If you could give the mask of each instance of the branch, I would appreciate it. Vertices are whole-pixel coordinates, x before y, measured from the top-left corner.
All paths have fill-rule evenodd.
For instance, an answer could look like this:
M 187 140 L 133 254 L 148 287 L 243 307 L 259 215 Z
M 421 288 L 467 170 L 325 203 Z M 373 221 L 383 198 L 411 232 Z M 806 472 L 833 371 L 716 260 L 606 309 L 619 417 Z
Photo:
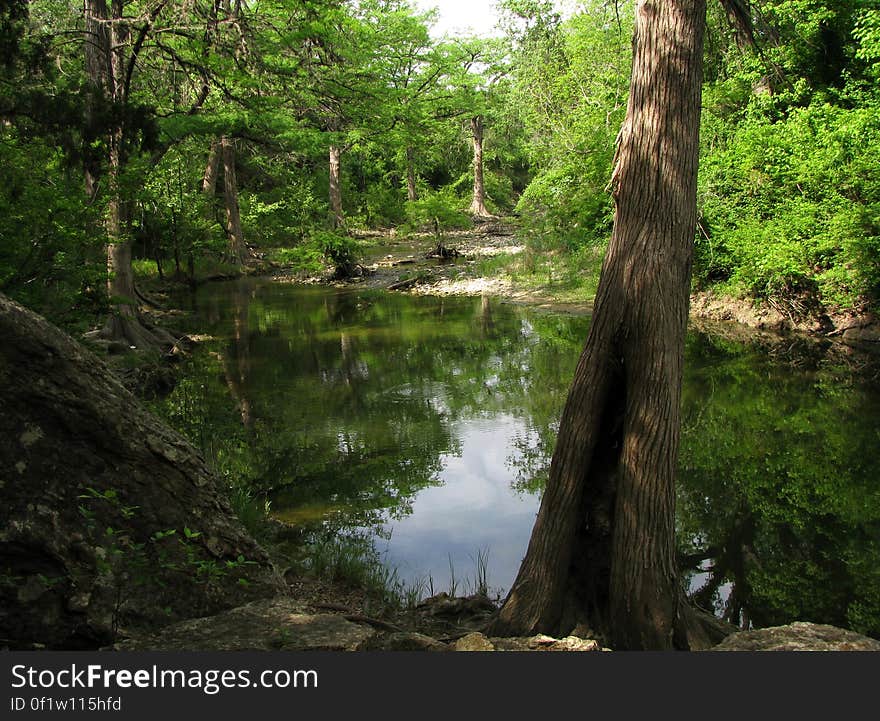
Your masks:
M 147 36 L 150 30 L 167 3 L 168 0 L 161 0 L 149 15 L 145 23 L 141 29 L 133 46 L 125 76 L 123 88 L 123 100 L 127 102 L 130 91 L 133 73 L 140 53 Z

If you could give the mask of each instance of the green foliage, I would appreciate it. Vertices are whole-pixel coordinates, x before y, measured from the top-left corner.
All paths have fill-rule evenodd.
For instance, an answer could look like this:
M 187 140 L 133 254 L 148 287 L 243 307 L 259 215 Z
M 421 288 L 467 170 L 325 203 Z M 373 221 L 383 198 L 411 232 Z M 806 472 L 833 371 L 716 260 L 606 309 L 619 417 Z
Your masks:
M 311 235 L 308 245 L 315 249 L 326 261 L 330 262 L 336 271 L 347 274 L 356 263 L 360 252 L 360 247 L 358 241 L 350 236 L 331 231 L 316 231 Z
M 239 576 L 238 582 L 248 583 L 246 579 L 240 576 L 238 570 L 255 563 L 240 555 L 234 559 L 219 560 L 205 557 L 204 549 L 194 544 L 203 534 L 185 525 L 182 529 L 160 528 L 144 536 L 142 530 L 136 530 L 133 520 L 140 514 L 139 506 L 125 504 L 122 495 L 114 488 L 102 490 L 87 486 L 79 496 L 78 511 L 83 520 L 83 527 L 95 551 L 96 570 L 101 577 L 101 584 L 112 592 L 113 608 L 112 626 L 115 634 L 121 621 L 132 614 L 139 613 L 131 604 L 141 601 L 145 589 L 155 590 L 171 585 L 174 578 L 193 578 L 210 593 L 217 593 L 220 589 L 219 582 L 229 577 Z M 112 520 L 113 525 L 100 526 L 97 518 Z M 48 582 L 59 583 L 65 579 L 52 579 Z
M 706 91 L 700 183 L 701 222 L 696 241 L 695 275 L 699 286 L 719 282 L 735 293 L 782 303 L 793 312 L 814 312 L 821 309 L 850 308 L 876 303 L 880 295 L 880 176 L 874 156 L 880 140 L 880 97 L 875 86 L 867 86 L 858 66 L 848 73 L 825 64 L 819 73 L 816 59 L 799 47 L 796 38 L 784 36 L 785 42 L 773 51 L 793 71 L 785 86 L 756 77 L 754 59 L 744 58 L 741 68 L 732 65 Z M 843 57 L 871 57 L 871 14 L 863 14 L 854 28 L 852 14 L 803 4 L 777 5 L 773 10 L 785 33 L 803 32 Z
M 873 71 L 877 71 L 880 60 L 880 9 L 864 9 L 858 16 L 853 31 L 853 36 L 858 42 L 858 48 L 856 52 L 856 57 L 871 64 Z
M 403 230 L 448 230 L 466 228 L 472 225 L 471 219 L 463 209 L 468 202 L 458 195 L 453 186 L 447 186 L 435 191 L 425 190 L 420 198 L 415 201 L 407 202 L 406 207 L 407 226 Z
M 374 544 L 372 535 L 368 533 L 348 533 L 329 528 L 312 536 L 307 549 L 307 571 L 318 577 L 364 590 L 371 601 L 378 604 L 381 611 L 399 609 L 408 595 L 406 585 L 399 580 L 397 571 L 384 563 Z
M 64 166 L 64 158 L 59 152 L 38 140 L 25 141 L 9 128 L 0 128 L 0 164 L 4 169 L 4 180 L 0 187 L 0 290 L 66 328 L 82 330 L 105 310 L 104 281 L 106 275 L 102 253 L 103 237 L 88 229 L 94 228 L 95 214 L 84 202 L 81 181 Z
M 549 7 L 531 9 L 525 15 L 516 2 L 507 4 L 521 20 L 515 35 L 514 84 L 510 100 L 525 130 L 527 154 L 536 174 L 522 194 L 516 207 L 523 225 L 532 236 L 548 235 L 557 246 L 575 251 L 585 245 L 603 243 L 611 230 L 612 208 L 610 195 L 605 191 L 610 175 L 615 139 L 624 115 L 629 67 L 631 15 L 621 7 L 622 16 L 615 18 L 613 10 L 592 7 L 561 23 Z
M 880 526 L 880 499 L 868 460 L 877 441 L 876 427 L 863 421 L 867 414 L 877 413 L 879 399 L 871 383 L 851 375 L 851 371 L 811 357 L 802 350 L 792 350 L 797 369 L 769 360 L 763 351 L 705 336 L 692 336 L 688 344 L 689 365 L 684 388 L 682 442 L 679 461 L 678 532 L 680 543 L 714 550 L 712 572 L 708 574 L 715 589 L 727 581 L 736 587 L 726 605 L 738 623 L 741 603 L 748 611 L 746 615 L 756 626 L 775 625 L 797 619 L 837 624 L 876 636 L 880 630 L 877 600 Z M 715 605 L 724 605 L 716 592 Z
M 131 193 L 136 199 L 135 213 L 130 223 L 135 253 L 165 267 L 173 264 L 173 271 L 177 276 L 189 271 L 190 259 L 210 257 L 218 260 L 226 249 L 226 237 L 218 211 L 207 201 L 197 185 L 189 180 L 203 170 L 200 139 L 190 139 L 165 153 L 159 163 L 150 167 L 144 167 L 141 161 L 131 163 L 128 175 L 129 182 L 137 184 Z
M 260 247 L 289 247 L 302 242 L 314 228 L 319 227 L 325 222 L 327 211 L 326 193 L 320 185 L 327 182 L 326 174 L 315 175 L 291 168 L 271 156 L 258 155 L 250 159 L 243 181 L 247 181 L 240 196 L 242 220 L 245 237 Z M 262 182 L 256 182 L 260 176 L 267 178 Z

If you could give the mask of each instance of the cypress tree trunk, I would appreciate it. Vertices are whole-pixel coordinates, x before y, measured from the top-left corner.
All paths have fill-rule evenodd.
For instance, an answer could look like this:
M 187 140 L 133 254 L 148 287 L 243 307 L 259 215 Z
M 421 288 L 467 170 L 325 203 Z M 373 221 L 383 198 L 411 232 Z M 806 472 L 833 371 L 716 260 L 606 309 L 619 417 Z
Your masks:
M 700 646 L 697 619 L 685 606 L 674 559 L 674 485 L 680 426 L 679 408 L 696 210 L 696 190 L 705 0 L 638 0 L 632 75 L 627 115 L 621 131 L 612 186 L 616 209 L 614 229 L 603 267 L 592 324 L 564 411 L 548 482 L 525 559 L 492 632 L 522 634 L 535 632 L 566 633 L 577 623 L 587 623 L 617 649 L 666 649 Z
M 107 287 L 111 302 L 118 316 L 134 319 L 137 315 L 137 298 L 131 262 L 132 254 L 131 242 L 126 236 L 123 229 L 126 224 L 123 216 L 124 210 L 119 188 L 119 178 L 121 171 L 121 154 L 122 130 L 113 130 L 110 138 L 108 156 L 108 193 L 106 226 L 108 241 L 106 248 L 108 276 Z
M 414 149 L 409 145 L 406 149 L 406 168 L 407 190 L 407 195 L 408 201 L 413 202 L 417 200 L 417 191 L 414 161 Z
M 226 226 L 228 243 L 227 254 L 231 262 L 242 265 L 253 258 L 245 243 L 242 230 L 235 165 L 235 148 L 233 142 L 226 136 L 222 136 L 220 143 L 222 150 L 222 155 L 224 175 L 224 202 L 226 214 Z
M 331 223 L 333 228 L 339 228 L 344 226 L 344 216 L 343 211 L 340 179 L 341 157 L 341 149 L 335 145 L 331 145 L 329 149 L 329 196 L 331 215 Z
M 470 120 L 473 142 L 473 166 L 474 178 L 472 202 L 469 211 L 471 215 L 479 217 L 487 217 L 491 216 L 485 205 L 486 196 L 484 183 L 483 160 L 483 148 L 484 128 L 482 116 L 475 116 Z
M 208 158 L 201 185 L 201 190 L 209 204 L 213 201 L 213 197 L 216 191 L 217 182 L 219 175 L 219 167 L 221 155 L 219 140 L 212 140 L 210 148 Z
M 111 305 L 111 313 L 101 333 L 104 338 L 121 341 L 134 348 L 168 348 L 176 341 L 168 332 L 146 326 L 140 317 L 131 261 L 132 252 L 128 229 L 127 207 L 122 196 L 120 183 L 125 167 L 124 143 L 126 126 L 118 119 L 110 127 L 103 130 L 107 151 L 105 158 L 107 177 L 107 214 L 105 219 L 107 270 L 107 290 Z M 83 38 L 86 71 L 93 96 L 88 104 L 87 121 L 94 126 L 96 122 L 95 107 L 99 104 L 110 104 L 121 107 L 128 101 L 125 72 L 125 49 L 130 38 L 124 23 L 124 9 L 122 0 L 112 0 L 109 9 L 106 0 L 84 0 L 85 33 Z M 93 202 L 98 196 L 101 164 L 93 159 L 85 167 L 85 190 Z

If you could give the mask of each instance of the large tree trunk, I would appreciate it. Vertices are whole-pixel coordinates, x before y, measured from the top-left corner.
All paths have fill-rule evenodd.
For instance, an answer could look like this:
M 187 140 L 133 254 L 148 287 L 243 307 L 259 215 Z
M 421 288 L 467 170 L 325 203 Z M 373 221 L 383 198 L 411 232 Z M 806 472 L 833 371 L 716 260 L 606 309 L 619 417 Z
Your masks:
M 244 240 L 238 198 L 238 190 L 235 166 L 235 150 L 233 142 L 226 136 L 221 136 L 221 142 L 224 176 L 224 202 L 226 214 L 226 226 L 228 243 L 227 254 L 231 261 L 239 265 L 243 265 L 254 258 Z
M 145 410 L 102 361 L 43 319 L 0 294 L 0 438 L 0 480 L 0 642 L 15 648 L 37 643 L 59 648 L 96 647 L 112 641 L 118 624 L 163 624 L 179 618 L 200 616 L 279 592 L 281 586 L 264 551 L 249 537 L 231 511 L 220 484 L 197 451 L 187 441 Z
M 472 203 L 469 209 L 470 214 L 477 217 L 492 217 L 485 205 L 486 195 L 484 181 L 483 154 L 483 146 L 484 128 L 482 116 L 475 116 L 470 120 L 473 143 L 473 171 L 474 177 Z
M 220 141 L 214 138 L 211 143 L 206 164 L 201 183 L 201 189 L 204 205 L 204 215 L 207 222 L 212 226 L 217 223 L 215 199 L 218 180 L 220 176 L 219 171 L 223 153 Z M 179 252 L 176 257 L 178 277 L 180 275 Z M 190 283 L 195 283 L 194 271 L 189 274 Z M 192 258 L 192 250 L 190 249 L 188 257 Z
M 331 145 L 329 149 L 329 196 L 331 216 L 331 223 L 333 228 L 338 228 L 344 226 L 344 218 L 342 200 L 340 179 L 341 159 L 341 149 L 335 145 Z
M 201 185 L 201 189 L 209 207 L 213 205 L 213 200 L 216 190 L 217 182 L 219 175 L 219 168 L 221 157 L 221 149 L 220 142 L 216 140 L 212 140 L 206 165 Z M 211 215 L 209 219 L 213 219 L 213 213 L 211 210 Z
M 128 216 L 120 185 L 125 166 L 124 146 L 125 128 L 121 119 L 103 133 L 107 149 L 105 161 L 107 180 L 106 186 L 107 209 L 104 226 L 107 239 L 106 251 L 108 280 L 107 289 L 112 312 L 100 334 L 107 339 L 119 341 L 138 349 L 171 347 L 175 341 L 167 332 L 149 326 L 140 319 L 131 261 L 131 242 L 128 236 Z M 109 9 L 106 0 L 84 0 L 85 31 L 84 38 L 85 66 L 93 97 L 88 104 L 87 119 L 91 124 L 96 123 L 95 105 L 110 104 L 120 107 L 126 103 L 128 91 L 125 74 L 125 51 L 129 39 L 123 22 L 124 12 L 122 0 L 112 0 Z M 85 188 L 92 203 L 98 198 L 101 164 L 93 160 L 85 166 Z
M 94 132 L 98 123 L 99 107 L 108 96 L 108 79 L 110 75 L 109 57 L 108 10 L 105 0 L 84 0 L 84 10 L 85 28 L 83 38 L 86 77 L 90 86 L 86 101 L 85 123 L 87 136 Z M 87 146 L 84 153 L 84 171 L 85 189 L 89 202 L 93 202 L 97 195 L 101 171 L 100 164 Z
M 132 322 L 137 319 L 137 293 L 135 287 L 131 261 L 132 255 L 131 241 L 126 236 L 123 229 L 125 225 L 124 210 L 119 188 L 120 175 L 122 162 L 121 157 L 122 131 L 118 128 L 111 133 L 108 152 L 108 193 L 106 223 L 108 242 L 106 248 L 107 268 L 108 272 L 107 289 L 111 305 L 115 308 L 115 314 L 109 319 L 108 324 L 122 323 L 121 318 Z M 120 328 L 121 335 L 115 332 L 111 334 L 120 340 L 126 335 Z M 133 338 L 127 338 L 136 345 Z
M 496 633 L 568 632 L 578 623 L 587 623 L 617 649 L 668 649 L 702 645 L 696 617 L 685 607 L 674 559 L 674 483 L 680 431 L 679 407 L 696 211 L 696 186 L 705 0 L 638 0 L 629 104 L 621 133 L 612 185 L 616 208 L 614 229 L 603 267 L 591 328 L 564 411 L 548 482 L 525 559 L 492 631 Z

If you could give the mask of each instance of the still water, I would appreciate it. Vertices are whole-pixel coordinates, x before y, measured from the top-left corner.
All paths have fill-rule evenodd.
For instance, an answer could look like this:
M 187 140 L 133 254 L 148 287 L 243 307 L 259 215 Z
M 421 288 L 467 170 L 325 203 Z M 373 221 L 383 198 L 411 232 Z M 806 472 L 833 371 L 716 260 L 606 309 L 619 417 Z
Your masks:
M 204 286 L 194 298 L 193 328 L 212 336 L 189 363 L 185 378 L 159 409 L 200 446 L 221 474 L 270 500 L 274 516 L 311 531 L 364 538 L 405 583 L 422 583 L 425 590 L 472 589 L 483 564 L 491 591 L 502 595 L 510 586 L 526 547 L 546 476 L 560 411 L 590 319 L 502 304 L 487 298 L 437 298 L 295 286 L 259 279 Z M 880 631 L 880 394 L 871 374 L 830 360 L 819 351 L 772 352 L 714 335 L 692 333 L 688 340 L 677 514 L 678 543 L 686 584 L 699 602 L 738 623 L 765 626 L 797 619 L 838 624 L 878 635 Z

